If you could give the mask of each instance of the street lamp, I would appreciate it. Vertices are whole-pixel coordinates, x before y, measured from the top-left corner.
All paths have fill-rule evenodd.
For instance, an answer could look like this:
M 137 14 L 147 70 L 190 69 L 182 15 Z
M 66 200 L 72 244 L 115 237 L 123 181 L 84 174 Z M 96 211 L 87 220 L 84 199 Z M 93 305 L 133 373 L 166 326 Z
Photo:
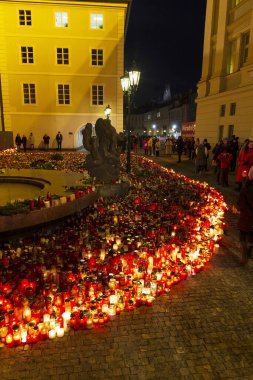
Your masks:
M 109 104 L 108 104 L 104 111 L 106 118 L 109 119 L 111 112 L 111 108 Z
M 131 71 L 125 73 L 125 74 L 121 79 L 121 84 L 124 95 L 126 95 L 127 99 L 127 105 L 128 111 L 127 120 L 127 124 L 126 128 L 127 132 L 127 155 L 126 172 L 130 174 L 131 168 L 131 139 L 130 122 L 130 118 L 131 108 L 133 97 L 137 89 L 139 83 L 140 75 L 140 71 L 137 70 L 135 66 L 134 67 Z

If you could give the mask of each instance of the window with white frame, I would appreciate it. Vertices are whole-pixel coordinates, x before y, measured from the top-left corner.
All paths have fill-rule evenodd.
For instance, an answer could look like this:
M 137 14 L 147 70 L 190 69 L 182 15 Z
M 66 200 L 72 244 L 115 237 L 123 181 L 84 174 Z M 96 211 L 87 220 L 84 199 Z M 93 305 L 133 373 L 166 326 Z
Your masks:
M 70 88 L 69 84 L 58 84 L 58 104 L 64 104 L 62 105 L 70 104 Z
M 103 85 L 92 85 L 92 105 L 103 105 L 104 103 L 104 89 Z
M 29 47 L 23 46 L 21 48 L 21 59 L 22 63 L 34 63 L 33 47 Z
M 30 26 L 32 25 L 32 21 L 31 10 L 19 10 L 19 25 L 26 26 Z
M 36 104 L 35 84 L 31 83 L 24 83 L 23 86 L 23 93 L 24 103 L 27 104 Z
M 68 27 L 68 13 L 66 12 L 55 12 L 55 23 L 56 27 Z
M 103 50 L 101 49 L 92 49 L 91 54 L 91 58 L 92 66 L 103 66 Z
M 69 63 L 69 49 L 67 48 L 57 48 L 57 64 L 68 65 Z
M 103 29 L 103 15 L 101 14 L 91 14 L 90 20 L 91 24 L 90 23 L 91 29 Z

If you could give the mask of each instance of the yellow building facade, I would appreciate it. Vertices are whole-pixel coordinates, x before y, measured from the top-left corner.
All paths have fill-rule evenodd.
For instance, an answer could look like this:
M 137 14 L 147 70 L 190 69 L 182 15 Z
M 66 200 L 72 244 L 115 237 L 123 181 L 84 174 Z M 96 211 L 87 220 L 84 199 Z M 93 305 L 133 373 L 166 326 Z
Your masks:
M 124 38 L 131 2 L 130 0 L 121 1 L 41 0 L 0 0 L 0 64 L 1 86 L 1 131 L 12 131 L 15 139 L 16 133 L 24 134 L 28 137 L 32 131 L 35 138 L 35 148 L 42 147 L 44 133 L 50 135 L 50 148 L 56 147 L 55 136 L 59 130 L 63 136 L 63 148 L 70 149 L 75 149 L 82 146 L 82 136 L 81 131 L 86 123 L 95 123 L 98 118 L 104 118 L 105 107 L 110 104 L 112 110 L 110 118 L 113 126 L 119 131 L 123 131 L 123 96 L 120 82 L 120 78 L 124 72 Z
M 230 137 L 234 134 L 239 137 L 241 143 L 247 138 L 253 139 L 253 0 L 207 0 L 204 43 L 202 69 L 202 75 L 198 85 L 196 128 L 195 136 L 201 139 L 206 138 L 213 144 L 217 142 L 220 138 Z

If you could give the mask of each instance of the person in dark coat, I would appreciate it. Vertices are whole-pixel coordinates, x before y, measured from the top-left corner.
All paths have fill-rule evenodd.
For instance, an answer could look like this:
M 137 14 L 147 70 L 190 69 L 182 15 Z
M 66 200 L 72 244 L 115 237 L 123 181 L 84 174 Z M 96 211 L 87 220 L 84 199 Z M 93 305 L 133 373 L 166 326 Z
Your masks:
M 250 254 L 251 249 L 250 246 L 252 247 L 253 241 L 253 166 L 248 173 L 248 179 L 245 184 L 242 188 L 239 197 L 238 203 L 239 213 L 240 211 L 238 222 L 238 228 L 240 232 L 240 243 L 241 261 L 242 265 L 247 264 Z
M 206 162 L 205 165 L 205 171 L 208 171 L 208 164 L 209 152 L 211 148 L 210 144 L 209 143 L 206 138 L 203 140 L 203 144 L 207 150 Z
M 49 137 L 46 133 L 43 137 L 44 145 L 46 152 L 49 148 L 50 135 Z
M 57 146 L 57 150 L 60 151 L 61 151 L 62 147 L 62 143 L 63 137 L 61 133 L 62 132 L 58 132 L 56 136 Z
M 179 136 L 177 140 L 177 144 L 176 149 L 177 149 L 178 159 L 177 163 L 181 163 L 181 157 L 183 152 L 184 146 L 184 144 L 182 136 Z
M 20 134 L 19 133 L 16 135 L 15 142 L 15 143 L 17 147 L 17 151 L 20 152 L 20 149 L 22 141 Z

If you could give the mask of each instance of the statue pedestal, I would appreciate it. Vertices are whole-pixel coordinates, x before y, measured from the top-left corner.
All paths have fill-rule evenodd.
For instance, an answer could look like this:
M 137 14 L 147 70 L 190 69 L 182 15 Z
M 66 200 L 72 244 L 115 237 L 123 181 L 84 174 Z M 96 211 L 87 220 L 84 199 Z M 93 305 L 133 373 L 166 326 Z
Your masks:
M 0 131 L 0 150 L 12 148 L 14 147 L 13 137 L 13 133 L 9 131 Z

